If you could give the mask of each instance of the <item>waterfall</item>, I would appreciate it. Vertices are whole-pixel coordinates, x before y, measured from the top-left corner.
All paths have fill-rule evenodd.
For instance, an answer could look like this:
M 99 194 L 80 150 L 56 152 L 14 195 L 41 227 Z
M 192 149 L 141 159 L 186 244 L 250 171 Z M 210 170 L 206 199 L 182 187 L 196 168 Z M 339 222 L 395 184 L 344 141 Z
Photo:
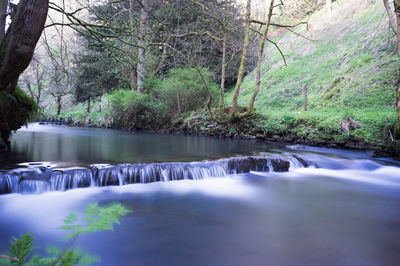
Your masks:
M 254 156 L 242 157 L 237 157 L 212 161 L 177 163 L 179 162 L 167 163 L 133 164 L 120 164 L 116 165 L 102 164 L 92 164 L 87 168 L 65 169 L 53 169 L 44 166 L 27 168 L 23 170 L 4 172 L 0 172 L 0 194 L 13 193 L 39 193 L 49 191 L 63 191 L 71 189 L 95 186 L 108 186 L 132 184 L 137 183 L 166 182 L 185 179 L 190 180 L 200 180 L 210 178 L 219 178 L 234 174 L 247 173 L 251 171 L 266 172 L 285 172 L 294 167 L 306 167 L 311 165 L 297 155 L 287 155 L 279 157 Z
M 15 175 L 9 174 L 1 174 L 0 172 L 0 194 L 4 194 L 13 192 L 13 188 L 17 187 L 19 182 L 19 177 Z

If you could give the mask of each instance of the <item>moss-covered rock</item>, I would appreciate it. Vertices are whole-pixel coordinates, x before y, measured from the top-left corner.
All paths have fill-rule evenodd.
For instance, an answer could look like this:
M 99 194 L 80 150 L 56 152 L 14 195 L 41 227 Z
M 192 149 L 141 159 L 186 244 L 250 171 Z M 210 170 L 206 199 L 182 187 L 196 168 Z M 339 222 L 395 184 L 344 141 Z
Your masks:
M 8 139 L 12 131 L 18 129 L 26 123 L 35 111 L 36 113 L 37 107 L 33 100 L 25 94 L 22 90 L 17 87 L 14 91 L 10 93 L 5 91 L 0 91 L 0 134 L 4 144 L 8 142 Z M 0 146 L 5 146 L 3 145 L 0 142 Z

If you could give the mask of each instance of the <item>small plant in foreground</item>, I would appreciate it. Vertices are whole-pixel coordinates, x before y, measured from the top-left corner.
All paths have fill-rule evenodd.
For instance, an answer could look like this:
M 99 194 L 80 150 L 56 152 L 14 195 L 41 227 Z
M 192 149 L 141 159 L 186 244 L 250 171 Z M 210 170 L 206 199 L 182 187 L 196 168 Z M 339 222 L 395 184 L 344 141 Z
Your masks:
M 65 224 L 57 229 L 65 230 L 70 233 L 64 239 L 70 241 L 63 250 L 54 247 L 46 249 L 47 257 L 43 257 L 36 255 L 32 255 L 34 238 L 28 233 L 23 235 L 18 238 L 13 237 L 11 240 L 11 246 L 7 255 L 0 255 L 0 265 L 33 265 L 37 266 L 48 265 L 89 265 L 99 261 L 97 257 L 90 256 L 73 247 L 74 244 L 81 234 L 109 230 L 113 231 L 115 224 L 120 224 L 121 217 L 131 212 L 129 209 L 118 203 L 104 206 L 100 206 L 96 203 L 87 206 L 86 215 L 83 219 L 79 219 L 77 213 L 73 210 L 63 221 Z

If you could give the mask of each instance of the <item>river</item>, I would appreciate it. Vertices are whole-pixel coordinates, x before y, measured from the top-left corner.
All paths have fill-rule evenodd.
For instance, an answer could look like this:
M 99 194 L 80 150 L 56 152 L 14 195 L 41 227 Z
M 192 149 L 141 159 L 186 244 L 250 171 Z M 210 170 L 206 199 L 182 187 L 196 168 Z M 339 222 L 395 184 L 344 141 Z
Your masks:
M 11 152 L 0 154 L 0 192 L 0 253 L 5 254 L 10 238 L 31 231 L 39 254 L 48 245 L 66 245 L 61 239 L 66 235 L 57 228 L 72 210 L 83 213 L 87 205 L 94 202 L 102 204 L 119 201 L 134 212 L 122 218 L 113 232 L 107 231 L 81 237 L 77 243 L 80 248 L 102 258 L 98 265 L 319 265 L 400 265 L 400 163 L 390 159 L 370 157 L 368 153 L 310 147 L 276 145 L 249 141 L 203 137 L 164 135 L 113 130 L 76 128 L 72 127 L 33 124 L 13 134 Z

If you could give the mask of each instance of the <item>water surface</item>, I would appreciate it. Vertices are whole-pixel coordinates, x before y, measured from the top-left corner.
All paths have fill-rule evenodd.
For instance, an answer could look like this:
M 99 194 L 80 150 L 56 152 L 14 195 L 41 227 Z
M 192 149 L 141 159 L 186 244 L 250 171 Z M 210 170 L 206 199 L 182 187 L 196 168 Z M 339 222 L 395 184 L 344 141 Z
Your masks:
M 276 149 L 275 146 L 249 141 L 243 141 L 228 139 L 221 139 L 209 137 L 187 136 L 124 131 L 120 130 L 72 127 L 55 125 L 41 125 L 34 123 L 13 133 L 11 140 L 11 152 L 0 154 L 0 168 L 8 167 L 20 162 L 39 162 L 43 161 L 75 164 L 105 163 L 165 162 L 176 161 L 195 161 L 207 159 L 216 159 L 239 155 L 249 155 Z
M 71 163 L 116 162 L 121 149 L 121 162 L 199 160 L 244 154 L 296 154 L 316 163 L 320 168 L 292 165 L 289 172 L 282 173 L 268 172 L 252 172 L 245 174 L 236 174 L 218 178 L 209 177 L 203 180 L 187 180 L 118 186 L 83 188 L 60 192 L 48 192 L 40 194 L 9 194 L 0 196 L 0 252 L 7 249 L 10 237 L 31 231 L 36 238 L 37 252 L 42 252 L 45 246 L 54 244 L 65 245 L 61 240 L 65 234 L 56 228 L 62 224 L 62 219 L 73 209 L 82 214 L 87 205 L 94 202 L 104 203 L 121 202 L 134 212 L 122 219 L 122 223 L 116 227 L 114 232 L 102 232 L 80 238 L 77 244 L 83 249 L 101 258 L 99 265 L 228 265 L 236 266 L 256 265 L 400 265 L 400 169 L 397 162 L 387 159 L 373 159 L 366 153 L 295 146 L 287 149 L 248 141 L 221 140 L 210 138 L 174 136 L 64 127 L 56 127 L 43 130 L 18 131 L 13 137 L 12 145 L 15 149 L 10 156 L 13 162 L 43 161 L 60 163 L 64 161 Z M 93 143 L 89 151 L 80 147 L 83 143 Z M 112 151 L 100 152 L 108 146 Z M 139 149 L 133 147 L 140 147 L 145 150 L 142 155 Z

